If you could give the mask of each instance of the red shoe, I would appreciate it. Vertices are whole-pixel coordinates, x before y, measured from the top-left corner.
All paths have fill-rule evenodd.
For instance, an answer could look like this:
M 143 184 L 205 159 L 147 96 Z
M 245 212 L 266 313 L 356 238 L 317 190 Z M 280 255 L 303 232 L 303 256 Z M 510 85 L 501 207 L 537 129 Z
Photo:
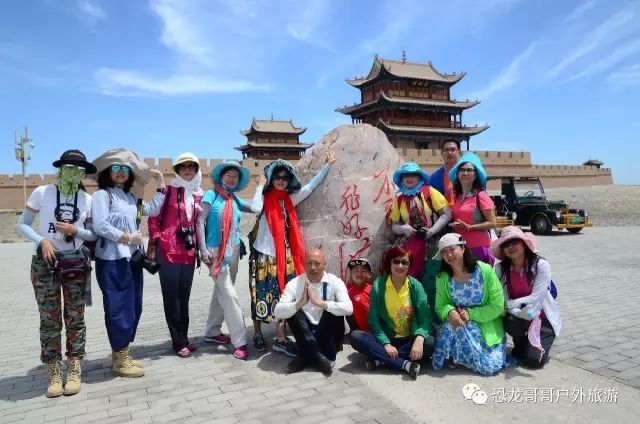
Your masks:
M 233 353 L 234 357 L 241 360 L 246 360 L 248 359 L 248 355 L 247 346 L 245 345 L 234 349 Z
M 177 356 L 182 357 L 180 358 L 185 358 L 189 357 L 191 352 L 190 351 L 187 347 L 185 347 L 176 352 Z
M 190 343 L 185 347 L 191 352 L 193 352 L 197 350 L 198 348 L 195 344 L 191 343 Z
M 226 335 L 222 333 L 214 337 L 204 336 L 204 341 L 206 342 L 222 344 L 227 344 L 231 343 L 231 338 L 227 335 Z

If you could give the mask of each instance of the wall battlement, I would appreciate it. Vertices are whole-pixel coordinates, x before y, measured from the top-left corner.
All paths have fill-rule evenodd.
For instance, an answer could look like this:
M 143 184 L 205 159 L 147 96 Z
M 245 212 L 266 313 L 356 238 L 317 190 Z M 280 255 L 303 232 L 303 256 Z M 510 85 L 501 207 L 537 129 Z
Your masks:
M 555 187 L 562 186 L 584 186 L 613 184 L 611 168 L 598 168 L 594 166 L 572 165 L 532 165 L 530 152 L 474 151 L 482 160 L 489 175 L 503 175 L 511 173 L 520 174 L 531 174 L 541 176 L 544 184 Z M 2 174 L 0 178 L 0 209 L 19 209 L 23 207 L 22 192 L 23 179 L 21 175 L 12 175 Z M 395 150 L 407 161 L 414 161 L 431 173 L 441 165 L 441 151 L 434 149 L 416 149 L 399 147 Z M 255 191 L 256 184 L 254 180 L 271 160 L 257 159 L 245 159 L 238 162 L 249 169 L 252 178 L 247 188 L 240 193 L 241 198 L 250 199 Z M 150 167 L 161 170 L 167 183 L 174 177 L 172 165 L 174 161 L 170 158 L 145 158 L 144 160 Z M 26 177 L 27 195 L 38 186 L 55 183 L 55 174 L 33 174 Z M 203 175 L 202 186 L 204 190 L 212 188 L 210 177 L 211 170 L 219 163 L 226 159 L 200 159 L 199 161 Z M 85 185 L 89 192 L 93 192 L 97 187 L 94 182 L 85 179 Z M 155 188 L 150 183 L 145 190 L 145 198 L 151 198 Z

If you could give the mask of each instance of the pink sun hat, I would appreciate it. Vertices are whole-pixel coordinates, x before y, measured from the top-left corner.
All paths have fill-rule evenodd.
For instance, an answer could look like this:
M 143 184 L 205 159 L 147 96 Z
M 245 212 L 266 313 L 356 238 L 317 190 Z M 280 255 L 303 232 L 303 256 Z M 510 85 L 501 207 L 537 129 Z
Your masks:
M 524 233 L 519 227 L 513 226 L 509 226 L 504 228 L 503 228 L 498 239 L 494 240 L 491 245 L 491 249 L 494 256 L 498 259 L 502 260 L 504 256 L 503 254 L 502 247 L 503 243 L 513 239 L 521 239 L 532 252 L 536 253 L 538 252 L 534 235 L 530 233 Z

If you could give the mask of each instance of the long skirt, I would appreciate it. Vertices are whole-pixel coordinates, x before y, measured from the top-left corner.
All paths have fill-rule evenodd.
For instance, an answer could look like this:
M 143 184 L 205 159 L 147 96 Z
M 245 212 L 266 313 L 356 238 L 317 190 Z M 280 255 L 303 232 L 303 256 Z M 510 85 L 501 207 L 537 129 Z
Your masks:
M 277 279 L 276 257 L 260 253 L 258 253 L 256 260 L 255 271 L 255 281 L 250 281 L 251 305 L 251 314 L 253 320 L 269 323 L 274 320 L 274 311 L 280 297 L 280 290 Z M 286 281 L 290 280 L 296 276 L 293 259 L 289 251 L 287 251 L 286 270 Z

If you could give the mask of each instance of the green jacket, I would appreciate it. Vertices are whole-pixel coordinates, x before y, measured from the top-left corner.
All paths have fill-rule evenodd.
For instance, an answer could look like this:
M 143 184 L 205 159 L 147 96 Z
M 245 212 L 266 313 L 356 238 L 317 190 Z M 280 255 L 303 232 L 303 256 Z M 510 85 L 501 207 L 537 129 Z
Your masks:
M 479 261 L 478 260 L 477 265 L 481 271 L 484 283 L 484 291 L 483 302 L 481 306 L 472 307 L 467 309 L 469 313 L 469 319 L 479 324 L 484 339 L 488 346 L 493 346 L 501 342 L 505 335 L 502 317 L 504 314 L 504 294 L 502 286 L 493 268 L 489 265 Z M 448 287 L 449 275 L 445 272 L 440 272 L 437 277 L 436 284 L 436 294 L 435 307 L 438 317 L 445 323 L 448 319 L 448 315 L 450 311 L 457 308 L 452 301 Z
M 397 337 L 392 322 L 388 315 L 385 300 L 386 281 L 389 275 L 381 275 L 373 282 L 370 294 L 370 307 L 368 315 L 368 320 L 371 334 L 373 334 L 379 343 L 384 344 L 390 343 L 390 339 Z M 432 328 L 432 316 L 428 300 L 421 283 L 413 277 L 409 276 L 409 286 L 411 303 L 414 310 L 414 315 L 411 324 L 411 332 L 413 336 L 421 336 L 426 338 L 431 334 Z

